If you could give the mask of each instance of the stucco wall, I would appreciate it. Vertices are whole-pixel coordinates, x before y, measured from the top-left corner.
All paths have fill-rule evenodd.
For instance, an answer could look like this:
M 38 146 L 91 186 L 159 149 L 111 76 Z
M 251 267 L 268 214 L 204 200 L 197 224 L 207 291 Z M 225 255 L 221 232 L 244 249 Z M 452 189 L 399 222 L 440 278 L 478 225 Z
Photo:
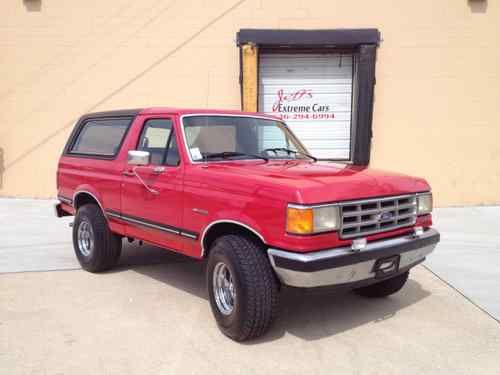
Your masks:
M 400 171 L 425 177 L 432 184 L 437 206 L 500 203 L 500 124 L 500 49 L 497 44 L 500 33 L 500 5 L 496 2 L 457 0 L 388 1 L 337 1 L 293 0 L 193 1 L 121 0 L 72 2 L 52 0 L 18 0 L 0 2 L 0 175 L 0 196 L 50 197 L 55 195 L 55 174 L 57 159 L 75 119 L 86 111 L 159 105 L 240 109 L 238 49 L 235 44 L 235 34 L 241 28 L 352 28 L 375 27 L 382 32 L 383 41 L 378 51 L 374 114 L 374 131 L 371 166 Z

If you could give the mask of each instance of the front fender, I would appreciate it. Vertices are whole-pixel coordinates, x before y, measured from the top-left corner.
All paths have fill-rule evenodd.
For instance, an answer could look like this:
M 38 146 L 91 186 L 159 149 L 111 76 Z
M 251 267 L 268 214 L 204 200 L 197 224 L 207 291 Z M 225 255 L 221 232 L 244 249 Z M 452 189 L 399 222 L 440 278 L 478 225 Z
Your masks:
M 222 223 L 230 223 L 242 226 L 242 227 L 247 229 L 253 233 L 262 240 L 263 243 L 266 243 L 266 239 L 262 229 L 260 225 L 254 220 L 250 217 L 238 211 L 228 210 L 217 211 L 217 213 L 211 217 L 207 225 L 203 229 L 200 240 L 201 245 L 202 249 L 202 257 L 207 252 L 203 245 L 205 236 L 213 226 Z

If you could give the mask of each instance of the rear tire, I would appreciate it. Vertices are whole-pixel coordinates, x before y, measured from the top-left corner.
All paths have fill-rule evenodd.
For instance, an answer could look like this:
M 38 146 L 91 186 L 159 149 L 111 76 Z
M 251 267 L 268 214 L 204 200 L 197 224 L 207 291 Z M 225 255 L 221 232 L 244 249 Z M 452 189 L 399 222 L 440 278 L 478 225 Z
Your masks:
M 113 267 L 117 264 L 121 253 L 122 245 L 121 237 L 111 232 L 109 228 L 106 220 L 100 208 L 94 204 L 86 204 L 78 209 L 75 218 L 73 228 L 73 240 L 74 250 L 78 260 L 82 268 L 90 272 L 99 272 L 107 270 Z
M 407 280 L 409 276 L 409 271 L 402 274 L 375 284 L 374 284 L 354 290 L 355 293 L 362 296 L 372 298 L 381 298 L 386 297 L 395 293 L 402 289 Z
M 212 311 L 219 327 L 224 334 L 236 341 L 243 341 L 258 337 L 267 332 L 276 316 L 279 300 L 278 282 L 274 274 L 264 248 L 247 237 L 239 235 L 227 235 L 216 240 L 210 251 L 207 269 L 207 287 Z

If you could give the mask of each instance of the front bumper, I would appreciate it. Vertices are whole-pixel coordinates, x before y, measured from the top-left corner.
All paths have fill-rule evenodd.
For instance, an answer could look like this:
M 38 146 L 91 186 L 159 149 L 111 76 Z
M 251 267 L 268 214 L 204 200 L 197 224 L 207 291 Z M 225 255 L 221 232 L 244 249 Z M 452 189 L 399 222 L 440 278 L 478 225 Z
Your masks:
M 296 287 L 340 286 L 348 288 L 352 288 L 370 284 L 382 280 L 376 271 L 375 267 L 377 260 L 399 255 L 399 262 L 397 270 L 388 277 L 393 277 L 404 272 L 423 261 L 427 255 L 433 251 L 440 239 L 440 233 L 431 228 L 426 230 L 399 237 L 367 243 L 363 249 L 356 251 L 349 247 L 343 247 L 303 254 L 269 248 L 268 253 L 271 264 L 282 283 Z

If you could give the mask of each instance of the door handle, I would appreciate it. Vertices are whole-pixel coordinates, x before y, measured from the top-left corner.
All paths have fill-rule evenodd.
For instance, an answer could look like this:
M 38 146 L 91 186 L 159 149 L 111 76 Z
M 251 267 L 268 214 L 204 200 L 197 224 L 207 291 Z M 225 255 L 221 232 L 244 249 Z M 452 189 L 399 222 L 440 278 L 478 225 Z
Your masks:
M 153 174 L 162 174 L 166 169 L 165 167 L 161 166 L 157 166 L 153 168 L 151 170 Z M 135 175 L 133 171 L 129 170 L 124 170 L 122 173 L 122 175 L 130 177 L 134 177 Z

